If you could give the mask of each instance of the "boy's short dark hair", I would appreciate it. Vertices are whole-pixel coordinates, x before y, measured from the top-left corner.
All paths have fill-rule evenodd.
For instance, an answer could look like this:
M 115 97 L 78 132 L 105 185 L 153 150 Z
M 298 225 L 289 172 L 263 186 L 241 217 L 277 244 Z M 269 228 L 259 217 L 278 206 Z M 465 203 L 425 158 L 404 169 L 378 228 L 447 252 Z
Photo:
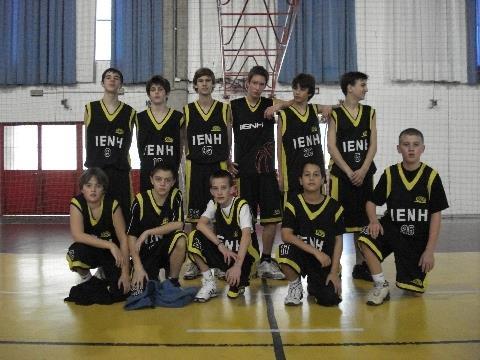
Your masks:
M 151 171 L 150 173 L 150 177 L 153 177 L 156 172 L 161 170 L 166 171 L 168 171 L 172 173 L 174 179 L 178 178 L 175 170 L 174 167 L 167 163 L 163 162 L 158 162 Z
M 166 94 L 170 94 L 171 89 L 169 81 L 160 75 L 154 75 L 147 81 L 146 86 L 146 92 L 149 96 L 152 85 L 156 85 L 161 86 L 165 90 Z
M 106 74 L 109 72 L 111 72 L 115 74 L 118 74 L 120 78 L 121 83 L 123 84 L 123 75 L 121 71 L 115 68 L 112 67 L 107 69 L 102 73 L 101 81 L 103 84 Z
M 357 80 L 368 80 L 368 75 L 364 73 L 360 72 L 346 72 L 348 73 L 344 73 L 341 77 L 340 82 L 341 90 L 346 97 L 347 93 L 348 85 L 354 86 Z
M 324 177 L 324 172 L 322 170 L 322 165 L 315 161 L 311 160 L 307 160 L 303 165 L 300 172 L 299 177 L 300 179 L 303 175 L 304 170 L 307 165 L 311 165 L 318 166 L 320 170 L 323 179 Z
M 107 190 L 109 183 L 108 177 L 105 172 L 101 169 L 97 167 L 93 167 L 88 169 L 83 172 L 79 179 L 79 184 L 80 190 L 82 189 L 84 185 L 88 183 L 92 177 L 96 177 L 98 183 L 102 185 L 105 191 Z
M 415 128 L 407 128 L 400 133 L 399 138 L 399 144 L 400 144 L 402 136 L 407 135 L 411 135 L 420 137 L 422 141 L 423 144 L 424 142 L 424 138 L 423 133 L 419 130 Z
M 200 77 L 204 76 L 208 76 L 211 78 L 212 82 L 212 84 L 215 84 L 215 76 L 212 70 L 208 68 L 204 67 L 203 68 L 199 68 L 195 73 L 193 79 L 193 86 L 196 92 L 197 90 L 197 82 Z
M 269 75 L 268 71 L 262 66 L 259 65 L 252 67 L 249 72 L 247 78 L 247 80 L 249 83 L 253 76 L 258 75 L 262 76 L 265 78 L 265 82 L 267 83 L 269 79 Z
M 229 183 L 229 186 L 233 186 L 234 184 L 234 182 L 233 177 L 229 171 L 222 169 L 220 169 L 213 172 L 210 177 L 210 185 L 212 185 L 213 180 L 216 179 L 223 178 L 227 178 Z
M 309 95 L 308 100 L 309 100 L 314 96 L 315 90 L 315 79 L 313 75 L 304 73 L 299 73 L 292 81 L 292 88 L 294 89 L 298 86 L 302 89 L 308 89 L 308 93 Z

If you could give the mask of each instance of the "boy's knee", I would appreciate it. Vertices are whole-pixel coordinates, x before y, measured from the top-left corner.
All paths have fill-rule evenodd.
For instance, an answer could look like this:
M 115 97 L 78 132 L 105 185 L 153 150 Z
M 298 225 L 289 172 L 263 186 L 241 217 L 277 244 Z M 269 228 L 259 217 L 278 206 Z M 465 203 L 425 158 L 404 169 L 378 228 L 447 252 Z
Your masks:
M 185 253 L 187 248 L 187 240 L 186 236 L 182 235 L 176 241 L 175 246 L 175 250 Z

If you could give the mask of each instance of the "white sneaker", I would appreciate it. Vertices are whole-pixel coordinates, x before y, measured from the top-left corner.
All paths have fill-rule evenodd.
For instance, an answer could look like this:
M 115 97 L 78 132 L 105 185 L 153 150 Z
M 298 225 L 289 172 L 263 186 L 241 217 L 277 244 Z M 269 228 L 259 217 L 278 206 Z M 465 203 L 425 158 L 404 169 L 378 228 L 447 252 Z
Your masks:
M 226 276 L 226 272 L 225 272 L 218 268 L 214 268 L 214 274 L 217 279 L 220 279 L 225 280 Z
M 92 278 L 92 274 L 91 274 L 90 270 L 84 275 L 79 275 L 81 274 L 77 272 L 78 277 L 77 284 L 81 284 L 88 281 Z
M 367 296 L 367 305 L 376 305 L 374 306 L 381 305 L 384 301 L 388 301 L 390 299 L 389 288 L 389 284 L 386 280 L 382 287 L 375 287 L 371 289 Z
M 263 261 L 260 263 L 257 269 L 257 276 L 260 278 L 268 278 L 277 280 L 281 280 L 285 279 L 285 276 L 280 269 L 280 268 L 277 262 L 272 259 L 271 262 Z
M 288 291 L 287 295 L 284 300 L 284 304 L 287 305 L 300 305 L 303 297 L 303 289 L 301 281 L 299 276 L 295 281 L 289 283 Z
M 201 288 L 196 295 L 194 301 L 199 302 L 205 302 L 209 300 L 210 298 L 215 297 L 217 296 L 216 287 L 216 280 L 215 278 L 212 270 L 208 270 L 207 274 L 203 276 L 202 281 L 202 286 Z
M 186 270 L 183 276 L 184 279 L 187 280 L 192 280 L 196 278 L 200 275 L 200 271 L 196 264 L 192 262 L 190 262 L 187 266 Z

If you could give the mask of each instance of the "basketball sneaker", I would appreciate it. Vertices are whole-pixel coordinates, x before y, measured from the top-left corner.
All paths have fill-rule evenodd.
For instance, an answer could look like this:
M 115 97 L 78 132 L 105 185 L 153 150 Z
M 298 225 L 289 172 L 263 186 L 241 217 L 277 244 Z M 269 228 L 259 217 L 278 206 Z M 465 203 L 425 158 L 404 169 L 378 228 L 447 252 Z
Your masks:
M 299 276 L 295 281 L 289 283 L 287 295 L 284 300 L 284 304 L 287 305 L 300 305 L 303 297 L 303 289 L 301 281 Z
M 186 270 L 183 276 L 184 279 L 187 280 L 192 280 L 196 278 L 200 275 L 200 271 L 196 264 L 192 262 L 188 263 Z
M 277 280 L 281 280 L 285 279 L 285 276 L 281 270 L 278 264 L 273 258 L 270 262 L 266 261 L 262 261 L 259 265 L 257 269 L 257 276 L 260 278 L 268 278 Z
M 385 280 L 384 284 L 378 287 L 376 286 L 372 289 L 370 291 L 367 296 L 367 305 L 371 305 L 375 306 L 380 305 L 384 302 L 389 300 L 390 299 L 389 288 L 389 283 Z
M 213 270 L 209 269 L 204 275 L 202 278 L 202 286 L 201 288 L 196 295 L 194 301 L 199 302 L 205 302 L 209 300 L 210 298 L 215 297 L 217 296 L 216 287 L 216 280 L 213 273 Z
M 236 286 L 230 286 L 227 295 L 229 298 L 234 299 L 245 292 L 245 287 L 243 286 L 238 287 Z

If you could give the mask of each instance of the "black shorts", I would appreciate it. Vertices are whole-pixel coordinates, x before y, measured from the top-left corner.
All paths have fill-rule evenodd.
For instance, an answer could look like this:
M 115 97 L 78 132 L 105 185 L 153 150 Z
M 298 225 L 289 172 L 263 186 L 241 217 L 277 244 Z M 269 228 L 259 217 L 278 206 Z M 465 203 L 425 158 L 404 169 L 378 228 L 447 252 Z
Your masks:
M 220 169 L 227 170 L 227 165 L 225 161 L 208 164 L 200 164 L 190 160 L 186 160 L 185 182 L 186 204 L 187 213 L 186 214 L 186 221 L 192 223 L 196 223 L 206 209 L 208 203 L 211 198 L 210 187 L 210 178 L 211 174 Z
M 225 263 L 223 254 L 219 251 L 217 246 L 207 238 L 199 230 L 194 230 L 189 234 L 188 243 L 188 257 L 194 262 L 193 254 L 199 255 L 210 268 L 217 268 L 226 271 L 234 264 L 233 260 L 230 264 Z M 255 273 L 255 266 L 260 257 L 259 253 L 258 242 L 254 232 L 252 234 L 252 243 L 248 248 L 247 253 L 243 262 L 241 270 L 240 282 L 239 286 L 248 286 L 251 275 Z
M 130 218 L 130 208 L 132 203 L 133 195 L 133 191 L 131 183 L 130 170 L 122 170 L 112 167 L 107 167 L 102 169 L 106 174 L 109 180 L 109 183 L 107 192 L 110 196 L 118 201 L 120 206 L 121 207 L 125 222 L 128 223 Z
M 425 250 L 428 238 L 404 235 L 400 233 L 399 229 L 386 218 L 382 218 L 380 221 L 384 231 L 384 235 L 380 235 L 375 239 L 363 232 L 359 236 L 358 241 L 370 248 L 381 262 L 393 252 L 394 253 L 396 270 L 396 286 L 402 289 L 423 293 L 425 290 L 425 281 L 426 275 L 418 264 L 421 256 Z
M 334 175 L 330 175 L 330 196 L 340 202 L 344 209 L 344 219 L 347 232 L 360 232 L 369 222 L 366 212 L 365 206 L 368 199 L 373 191 L 373 176 L 369 176 L 365 178 L 363 184 L 359 187 L 355 186 L 347 179 L 343 177 L 338 177 Z
M 341 297 L 335 293 L 335 288 L 331 282 L 327 285 L 325 285 L 327 277 L 331 271 L 331 266 L 326 267 L 322 267 L 319 261 L 312 255 L 291 244 L 281 244 L 279 247 L 279 257 L 277 260 L 279 264 L 284 264 L 288 265 L 303 277 L 307 277 L 307 284 L 308 293 L 316 298 L 319 304 L 327 306 L 336 305 L 341 302 Z
M 260 210 L 260 223 L 262 224 L 282 222 L 282 206 L 281 195 L 276 175 L 275 173 L 267 173 L 265 174 L 261 174 L 241 175 L 237 180 L 237 186 L 239 191 L 239 195 L 246 200 L 249 205 L 252 212 L 253 219 L 257 220 L 257 211 Z
M 74 271 L 74 268 L 91 269 L 102 267 L 107 281 L 117 286 L 118 280 L 121 274 L 121 269 L 115 265 L 115 260 L 110 251 L 106 249 L 98 248 L 81 243 L 75 242 L 69 248 L 67 252 L 66 258 L 68 262 L 70 270 Z
M 146 273 L 147 273 L 150 280 L 154 280 L 158 279 L 159 272 L 161 268 L 164 268 L 167 275 L 169 274 L 170 266 L 170 255 L 174 249 L 179 238 L 184 237 L 187 241 L 187 235 L 183 231 L 177 230 L 177 231 L 161 236 L 153 237 L 153 242 L 150 238 L 143 243 L 140 249 L 139 256 Z

